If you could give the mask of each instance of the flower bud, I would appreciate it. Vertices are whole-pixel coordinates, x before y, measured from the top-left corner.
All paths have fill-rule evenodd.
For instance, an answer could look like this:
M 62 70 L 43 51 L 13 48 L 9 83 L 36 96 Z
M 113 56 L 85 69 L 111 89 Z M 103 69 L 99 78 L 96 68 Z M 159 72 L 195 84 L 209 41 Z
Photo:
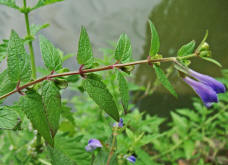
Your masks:
M 202 51 L 209 50 L 209 44 L 206 42 L 204 42 L 201 47 L 200 49 L 200 53 Z
M 209 51 L 205 50 L 202 51 L 201 50 L 199 56 L 202 57 L 208 57 L 209 55 Z

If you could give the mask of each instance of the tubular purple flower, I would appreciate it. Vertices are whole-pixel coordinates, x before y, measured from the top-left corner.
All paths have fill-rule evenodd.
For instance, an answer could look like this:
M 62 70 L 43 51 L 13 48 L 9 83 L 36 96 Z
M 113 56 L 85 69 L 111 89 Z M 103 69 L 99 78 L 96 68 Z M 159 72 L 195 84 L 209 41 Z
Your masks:
M 213 78 L 207 75 L 202 74 L 190 69 L 188 71 L 190 75 L 199 81 L 206 85 L 211 87 L 216 93 L 224 93 L 226 90 L 225 86 L 220 82 Z
M 214 89 L 207 85 L 198 81 L 196 81 L 188 77 L 184 77 L 183 80 L 192 87 L 195 92 L 197 93 L 205 105 L 206 107 L 210 107 L 214 102 L 218 102 L 218 99 L 216 91 Z
M 88 145 L 84 148 L 88 151 L 92 151 L 96 149 L 97 148 L 101 148 L 102 146 L 101 142 L 99 140 L 95 139 L 91 139 L 88 141 Z
M 125 157 L 129 162 L 134 163 L 136 162 L 136 157 L 132 155 L 131 156 Z

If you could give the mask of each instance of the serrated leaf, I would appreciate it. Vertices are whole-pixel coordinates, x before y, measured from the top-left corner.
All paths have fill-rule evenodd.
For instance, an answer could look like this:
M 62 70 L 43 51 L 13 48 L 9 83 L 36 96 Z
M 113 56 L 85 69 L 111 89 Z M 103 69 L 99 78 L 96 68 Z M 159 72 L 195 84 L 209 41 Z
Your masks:
M 155 70 L 156 75 L 158 79 L 162 84 L 173 96 L 177 97 L 177 94 L 174 89 L 172 85 L 171 84 L 163 71 L 159 66 L 153 65 L 153 66 Z
M 35 6 L 31 8 L 33 9 L 31 10 L 34 10 L 38 8 L 46 6 L 54 3 L 64 1 L 62 0 L 39 0 Z
M 88 34 L 85 27 L 82 26 L 81 29 L 80 38 L 78 44 L 77 60 L 79 64 L 82 64 L 88 66 L 88 67 L 92 65 L 94 60 L 92 51 L 92 47 L 90 42 Z
M 124 110 L 127 110 L 128 108 L 129 96 L 128 85 L 126 80 L 120 71 L 118 73 L 119 91 L 121 96 L 121 101 L 123 105 Z
M 5 106 L 4 107 L 0 107 L 0 129 L 14 129 L 18 122 L 18 116 L 16 112 Z
M 45 66 L 50 70 L 48 71 L 56 71 L 62 68 L 62 62 L 58 49 L 56 49 L 54 45 L 48 40 L 43 36 L 41 35 L 39 36 L 40 42 L 40 46 L 42 57 L 44 61 Z
M 11 81 L 16 81 L 16 82 L 20 81 L 25 82 L 29 81 L 31 77 L 31 73 L 30 58 L 28 54 L 26 52 L 24 46 L 23 40 L 19 38 L 18 34 L 14 31 L 12 29 L 10 39 L 8 45 L 8 57 L 7 61 L 8 67 L 8 74 Z
M 17 83 L 16 82 L 12 82 L 9 78 L 8 75 L 8 71 L 7 69 L 5 70 L 1 73 L 0 74 L 0 96 L 2 96 L 7 93 L 13 90 L 14 89 L 15 89 Z
M 6 58 L 8 53 L 7 52 L 8 44 L 8 40 L 3 40 L 3 43 L 0 44 L 0 63 Z
M 130 130 L 131 129 L 126 128 L 126 133 L 127 135 L 131 140 L 135 139 L 134 133 Z
M 17 9 L 18 9 L 20 8 L 16 5 L 15 0 L 0 0 L 0 5 L 5 5 L 12 8 Z
M 195 112 L 193 110 L 187 109 L 177 109 L 177 112 L 182 115 L 188 117 L 190 117 L 188 118 L 192 120 L 190 121 L 199 122 L 201 120 L 200 116 Z
M 174 122 L 175 126 L 179 127 L 181 130 L 182 131 L 186 130 L 187 132 L 186 128 L 187 130 L 187 120 L 183 117 L 173 112 L 171 112 L 171 116 Z
M 121 62 L 125 62 L 130 60 L 132 55 L 132 49 L 131 45 L 130 40 L 126 34 L 121 34 L 121 35 L 118 41 L 115 52 L 115 58 L 116 60 Z
M 65 136 L 63 136 L 57 135 L 55 138 L 55 147 L 54 149 L 50 147 L 49 146 L 49 151 L 51 156 L 52 162 L 53 165 L 75 165 L 76 163 L 79 164 L 89 164 L 91 157 L 90 159 L 90 154 L 87 152 L 82 144 L 78 142 L 76 138 L 69 138 Z
M 51 134 L 50 129 L 46 115 L 44 109 L 42 102 L 42 98 L 41 95 L 40 95 L 34 91 L 28 91 L 25 96 L 22 97 L 21 103 L 22 109 L 26 115 L 30 120 L 31 121 L 34 128 L 38 130 L 38 131 L 44 138 L 48 143 L 49 144 L 53 146 L 53 140 Z
M 42 102 L 44 106 L 44 110 L 48 121 L 52 136 L 54 137 L 58 129 L 59 125 L 60 114 L 62 109 L 61 102 L 61 96 L 59 90 L 53 81 L 44 81 L 42 85 L 42 94 L 41 92 L 42 98 Z
M 32 24 L 30 27 L 32 37 L 33 36 L 34 36 L 40 31 L 43 29 L 47 28 L 49 25 L 49 24 L 40 25 Z
M 158 34 L 156 29 L 152 22 L 150 20 L 147 22 L 149 22 L 151 33 L 151 37 L 150 52 L 150 56 L 155 56 L 158 52 L 160 48 L 160 43 Z
M 219 62 L 214 59 L 206 57 L 200 57 L 203 59 L 212 63 L 213 63 L 219 67 L 223 67 L 222 66 Z
M 178 54 L 179 57 L 185 56 L 190 54 L 193 53 L 195 46 L 195 41 L 193 41 L 195 40 L 191 41 L 188 43 L 184 45 L 179 49 L 177 54 Z
M 83 80 L 83 87 L 87 92 L 91 98 L 95 101 L 95 103 L 109 115 L 114 119 L 117 121 L 119 121 L 119 113 L 116 105 L 113 99 L 113 97 L 110 93 L 106 87 L 106 86 L 102 81 L 98 79 L 94 79 L 93 77 L 89 77 Z

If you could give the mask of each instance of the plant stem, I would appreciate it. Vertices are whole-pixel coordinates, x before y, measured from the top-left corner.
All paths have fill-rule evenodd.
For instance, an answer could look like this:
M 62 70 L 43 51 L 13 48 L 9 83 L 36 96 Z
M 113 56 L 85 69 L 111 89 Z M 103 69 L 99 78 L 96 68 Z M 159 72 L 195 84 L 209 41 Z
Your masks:
M 30 57 L 31 66 L 32 70 L 32 79 L 35 80 L 36 78 L 36 69 L 35 58 L 34 51 L 32 43 L 32 41 L 31 39 L 28 43 L 29 47 Z M 30 38 L 31 38 L 30 24 L 29 21 L 29 13 L 30 11 L 28 7 L 27 9 L 27 1 L 25 0 L 23 0 L 24 8 L 25 12 L 24 13 L 25 21 L 27 33 L 27 37 Z M 38 133 L 36 136 L 37 140 L 36 141 L 36 152 L 39 153 L 41 152 L 40 149 L 42 145 L 41 140 L 41 135 Z
M 176 62 L 177 58 L 175 57 L 167 57 L 169 58 L 151 59 L 141 60 L 133 62 L 124 63 L 122 64 L 115 64 L 102 67 L 99 68 L 87 69 L 80 71 L 68 72 L 57 74 L 45 76 L 36 80 L 30 82 L 20 87 L 19 87 L 12 91 L 2 96 L 0 96 L 0 100 L 7 97 L 11 95 L 28 87 L 41 82 L 45 80 L 51 79 L 52 78 L 68 76 L 73 75 L 79 75 L 83 73 L 89 73 L 102 71 L 109 70 L 116 68 L 122 68 L 126 66 L 130 66 L 140 64 L 152 63 L 163 62 Z M 190 58 L 195 56 L 190 55 L 192 56 L 185 56 L 187 59 L 187 57 Z
M 114 153 L 116 140 L 117 132 L 118 127 L 114 127 L 113 130 L 114 128 L 113 132 L 112 136 L 113 136 L 111 149 L 108 157 L 107 164 L 108 165 L 109 165 L 113 154 Z
M 197 53 L 195 53 L 185 56 L 175 58 L 178 60 L 182 60 L 187 59 L 193 57 L 197 57 Z
M 31 39 L 28 43 L 29 47 L 30 56 L 32 71 L 32 77 L 35 81 L 36 77 L 36 69 L 35 60 L 34 51 Z M 27 9 L 27 5 L 26 0 L 22 1 L 24 2 L 24 10 L 25 8 L 26 12 L 24 12 L 26 27 L 27 33 L 27 37 L 30 38 L 31 36 L 30 27 L 29 20 L 29 16 L 28 18 L 29 13 Z
M 93 152 L 91 160 L 91 165 L 93 165 L 95 158 L 95 154 Z

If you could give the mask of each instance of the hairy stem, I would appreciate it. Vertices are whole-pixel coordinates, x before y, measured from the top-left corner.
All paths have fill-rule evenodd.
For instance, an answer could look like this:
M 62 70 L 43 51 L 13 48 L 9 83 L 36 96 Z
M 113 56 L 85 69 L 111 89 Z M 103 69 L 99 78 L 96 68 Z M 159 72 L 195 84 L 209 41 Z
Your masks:
M 11 95 L 28 87 L 41 82 L 45 80 L 46 80 L 57 77 L 61 77 L 73 75 L 78 75 L 86 73 L 98 72 L 100 71 L 111 70 L 114 68 L 122 68 L 126 66 L 130 66 L 140 64 L 152 63 L 163 62 L 172 62 L 176 63 L 177 59 L 176 57 L 167 57 L 169 58 L 151 59 L 141 60 L 133 62 L 131 62 L 120 64 L 109 65 L 107 66 L 97 68 L 87 69 L 80 71 L 68 72 L 57 74 L 45 76 L 36 80 L 30 82 L 2 96 L 0 96 L 0 100 L 7 97 Z M 190 55 L 189 56 L 185 56 L 185 59 L 191 58 L 197 56 Z
M 32 71 L 32 77 L 35 81 L 36 77 L 36 69 L 35 60 L 34 51 L 31 39 L 28 43 L 29 47 L 30 56 Z M 31 35 L 30 29 L 29 18 L 29 12 L 24 12 L 26 27 L 27 33 L 27 37 L 29 37 L 30 39 Z M 26 0 L 22 1 L 24 2 L 24 9 L 27 10 L 27 5 Z
M 30 55 L 30 59 L 32 71 L 32 79 L 35 80 L 36 78 L 36 69 L 35 58 L 34 51 L 32 43 L 32 41 L 31 39 L 28 43 Z M 31 38 L 30 24 L 29 21 L 29 9 L 27 7 L 27 1 L 25 0 L 23 0 L 24 8 L 25 12 L 24 13 L 25 21 L 27 33 L 27 37 L 30 38 Z M 38 133 L 36 136 L 37 140 L 36 141 L 36 149 L 37 153 L 40 153 L 41 152 L 40 149 L 42 145 L 41 140 L 41 135 Z M 19 87 L 16 88 L 19 90 L 17 91 L 22 93 L 19 88 Z

